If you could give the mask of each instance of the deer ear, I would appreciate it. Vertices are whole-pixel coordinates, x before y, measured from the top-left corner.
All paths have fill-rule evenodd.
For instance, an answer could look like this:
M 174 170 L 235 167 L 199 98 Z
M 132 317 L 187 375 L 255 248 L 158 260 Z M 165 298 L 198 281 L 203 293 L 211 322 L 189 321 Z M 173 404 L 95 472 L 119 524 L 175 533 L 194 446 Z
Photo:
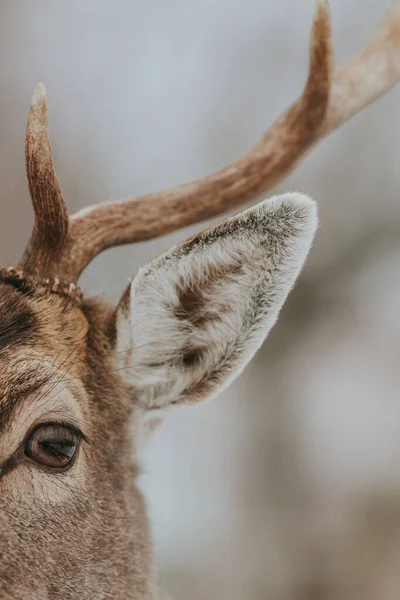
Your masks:
M 136 403 L 144 409 L 160 408 L 176 403 L 197 401 L 216 394 L 228 385 L 241 372 L 265 339 L 299 273 L 309 251 L 317 224 L 316 207 L 314 201 L 301 194 L 292 193 L 270 199 L 194 237 L 159 256 L 141 269 L 125 291 L 117 310 L 117 355 L 121 374 L 131 384 Z

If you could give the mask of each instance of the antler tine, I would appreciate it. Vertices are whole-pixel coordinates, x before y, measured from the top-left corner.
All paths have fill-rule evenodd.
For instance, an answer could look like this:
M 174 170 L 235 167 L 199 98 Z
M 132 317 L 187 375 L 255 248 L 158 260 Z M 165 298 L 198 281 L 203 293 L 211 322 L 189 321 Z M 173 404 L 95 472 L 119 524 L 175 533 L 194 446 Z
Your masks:
M 386 16 L 380 25 L 361 50 L 352 57 L 335 73 L 332 92 L 327 116 L 321 134 L 324 135 L 335 129 L 345 121 L 389 91 L 400 79 L 400 0 L 394 0 Z
M 312 28 L 309 77 L 303 94 L 272 126 L 258 143 L 247 154 L 210 176 L 167 191 L 100 205 L 77 212 L 71 218 L 71 244 L 68 254 L 68 264 L 64 267 L 70 270 L 71 276 L 78 276 L 88 263 L 100 252 L 113 246 L 150 239 L 220 214 L 262 193 L 274 185 L 296 164 L 300 157 L 316 140 L 326 114 L 331 84 L 332 62 L 331 31 L 329 7 L 325 0 L 318 0 Z
M 58 180 L 55 173 L 47 129 L 47 106 L 45 86 L 38 84 L 33 95 L 26 131 L 25 153 L 26 157 L 26 170 L 35 217 L 35 223 L 31 237 L 19 267 L 29 274 L 48 274 L 48 269 L 65 242 L 67 236 L 69 223 L 67 211 L 61 192 Z

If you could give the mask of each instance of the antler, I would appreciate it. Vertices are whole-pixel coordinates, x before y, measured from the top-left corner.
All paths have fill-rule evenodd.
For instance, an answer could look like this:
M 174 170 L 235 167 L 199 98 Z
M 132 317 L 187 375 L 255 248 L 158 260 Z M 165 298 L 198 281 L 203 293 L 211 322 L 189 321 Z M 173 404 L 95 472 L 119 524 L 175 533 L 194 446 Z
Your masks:
M 275 185 L 292 170 L 316 142 L 353 115 L 388 91 L 400 78 L 400 0 L 396 0 L 384 21 L 360 52 L 353 57 L 332 77 L 332 49 L 329 6 L 327 0 L 318 0 L 311 33 L 309 76 L 303 94 L 278 119 L 248 153 L 208 177 L 165 191 L 88 208 L 71 215 L 69 233 L 65 221 L 65 209 L 51 160 L 45 125 L 45 117 L 40 120 L 37 139 L 30 143 L 30 164 L 43 165 L 43 169 L 36 168 L 34 177 L 28 168 L 28 174 L 36 218 L 34 233 L 19 267 L 30 273 L 52 276 L 62 273 L 64 279 L 75 280 L 96 255 L 109 247 L 151 239 L 220 214 L 258 196 Z M 41 99 L 40 106 L 45 106 L 44 88 L 37 88 Z M 34 135 L 36 128 L 31 128 L 30 138 Z M 43 182 L 38 181 L 43 172 Z M 54 246 L 56 238 L 61 240 Z
M 26 131 L 26 140 L 25 149 L 27 178 L 35 215 L 35 223 L 31 237 L 23 257 L 24 266 L 26 271 L 45 272 L 49 262 L 54 261 L 65 242 L 67 236 L 69 221 L 66 207 L 55 172 L 51 156 L 51 150 L 47 132 L 47 105 L 44 85 L 39 84 L 36 88 L 33 96 Z
M 340 68 L 335 72 L 328 111 L 321 134 L 326 135 L 368 105 L 376 100 L 390 90 L 400 80 L 400 0 L 394 0 L 386 16 L 380 25 L 361 50 L 352 57 Z

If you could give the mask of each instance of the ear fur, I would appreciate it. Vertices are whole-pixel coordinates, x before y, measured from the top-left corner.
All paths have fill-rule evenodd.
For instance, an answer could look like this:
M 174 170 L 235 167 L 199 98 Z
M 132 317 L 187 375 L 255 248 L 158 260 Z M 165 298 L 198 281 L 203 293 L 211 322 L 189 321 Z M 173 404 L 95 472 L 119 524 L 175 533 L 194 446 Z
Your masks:
M 308 197 L 296 192 L 271 198 L 176 246 L 141 268 L 124 293 L 117 310 L 117 355 L 122 376 L 131 384 L 136 404 L 145 409 L 155 409 L 182 402 L 194 402 L 213 395 L 225 388 L 243 369 L 263 342 L 278 316 L 280 310 L 302 267 L 310 248 L 317 225 L 316 203 Z

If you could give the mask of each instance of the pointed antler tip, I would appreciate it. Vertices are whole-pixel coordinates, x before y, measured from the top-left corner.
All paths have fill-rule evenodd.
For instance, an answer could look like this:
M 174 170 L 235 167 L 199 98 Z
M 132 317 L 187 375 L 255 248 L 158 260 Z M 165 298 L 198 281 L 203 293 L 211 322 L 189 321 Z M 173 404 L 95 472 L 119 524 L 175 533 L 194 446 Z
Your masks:
M 46 90 L 45 86 L 41 83 L 38 83 L 35 88 L 34 91 L 32 98 L 32 105 L 34 105 L 44 101 L 46 101 Z
M 316 0 L 316 5 L 315 9 L 314 18 L 315 20 L 324 19 L 324 20 L 329 22 L 330 20 L 330 5 L 329 0 Z
M 328 0 L 316 0 L 316 4 L 311 33 L 311 51 L 316 53 L 316 57 L 319 63 L 319 56 L 321 47 L 325 47 L 325 54 L 330 63 L 330 71 L 333 67 L 332 29 L 330 5 Z

